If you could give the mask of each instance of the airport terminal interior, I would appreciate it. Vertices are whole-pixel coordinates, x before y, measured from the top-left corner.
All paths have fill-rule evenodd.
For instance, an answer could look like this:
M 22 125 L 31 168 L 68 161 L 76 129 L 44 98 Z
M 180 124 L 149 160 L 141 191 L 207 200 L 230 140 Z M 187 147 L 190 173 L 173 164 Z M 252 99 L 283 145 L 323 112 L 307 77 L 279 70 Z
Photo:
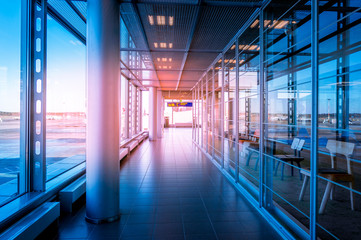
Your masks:
M 0 0 L 0 239 L 226 239 L 360 239 L 361 233 L 361 1 L 356 0 Z

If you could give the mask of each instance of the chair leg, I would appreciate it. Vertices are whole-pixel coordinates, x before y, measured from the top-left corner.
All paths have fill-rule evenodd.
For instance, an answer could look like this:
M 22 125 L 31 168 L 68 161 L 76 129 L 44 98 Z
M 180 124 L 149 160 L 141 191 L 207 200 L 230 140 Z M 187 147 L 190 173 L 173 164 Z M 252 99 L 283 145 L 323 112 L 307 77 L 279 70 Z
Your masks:
M 258 166 L 260 157 L 258 153 L 257 155 L 258 155 L 255 166 L 255 171 L 257 171 Z
M 302 188 L 299 196 L 299 201 L 303 200 L 303 199 L 305 192 L 306 189 L 309 181 L 309 176 L 305 175 L 303 182 Z
M 328 200 L 330 198 L 330 194 L 331 190 L 333 184 L 330 182 L 328 182 L 326 187 L 324 195 L 320 206 L 319 213 L 319 214 L 323 214 Z
M 296 162 L 299 169 L 299 174 L 301 182 L 302 180 L 301 167 L 300 163 L 298 162 Z
M 249 161 L 250 163 L 251 156 L 253 152 L 252 151 L 248 151 L 246 163 L 246 166 L 249 166 Z
M 350 191 L 350 198 L 351 206 L 351 210 L 354 211 L 354 202 L 353 191 Z M 349 185 L 350 188 L 353 189 L 353 182 L 350 182 Z
M 285 164 L 286 163 L 282 162 L 281 171 L 281 179 L 283 182 L 284 174 L 284 170 Z
M 278 159 L 275 167 L 275 171 L 274 169 L 275 173 L 274 171 L 274 176 L 277 176 L 278 168 L 280 163 L 280 159 L 279 161 Z
M 330 196 L 330 200 L 335 200 L 333 198 L 335 190 L 335 185 L 332 185 Z

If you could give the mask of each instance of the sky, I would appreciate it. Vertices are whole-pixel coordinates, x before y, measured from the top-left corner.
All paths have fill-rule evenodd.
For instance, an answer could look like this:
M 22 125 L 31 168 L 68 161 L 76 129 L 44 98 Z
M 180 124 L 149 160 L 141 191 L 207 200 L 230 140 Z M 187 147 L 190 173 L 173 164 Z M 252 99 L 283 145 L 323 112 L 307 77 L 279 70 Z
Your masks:
M 66 30 L 52 18 L 48 17 L 47 22 L 47 86 L 47 112 L 85 112 L 86 80 L 86 46 Z M 21 0 L 15 0 L 7 1 L 1 0 L 0 3 L 0 111 L 9 112 L 20 112 L 20 42 L 21 36 L 20 32 L 21 22 Z

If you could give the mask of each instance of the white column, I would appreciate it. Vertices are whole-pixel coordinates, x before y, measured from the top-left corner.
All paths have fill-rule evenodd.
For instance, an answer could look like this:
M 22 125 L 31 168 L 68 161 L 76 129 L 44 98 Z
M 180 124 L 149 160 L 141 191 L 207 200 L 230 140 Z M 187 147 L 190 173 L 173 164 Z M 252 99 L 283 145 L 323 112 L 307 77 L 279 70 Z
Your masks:
M 158 138 L 162 138 L 163 136 L 163 130 L 164 124 L 162 119 L 163 105 L 163 98 L 162 93 L 161 91 L 157 91 L 157 134 Z
M 150 87 L 149 90 L 149 138 L 152 142 L 153 141 L 157 139 L 157 88 L 155 87 Z
M 88 0 L 87 27 L 87 42 L 88 86 L 87 90 L 88 102 L 87 117 L 88 121 L 87 128 L 86 188 L 86 219 L 91 222 L 95 223 L 110 222 L 118 219 L 120 214 L 119 200 L 119 115 L 120 60 L 119 6 L 119 2 L 115 0 Z

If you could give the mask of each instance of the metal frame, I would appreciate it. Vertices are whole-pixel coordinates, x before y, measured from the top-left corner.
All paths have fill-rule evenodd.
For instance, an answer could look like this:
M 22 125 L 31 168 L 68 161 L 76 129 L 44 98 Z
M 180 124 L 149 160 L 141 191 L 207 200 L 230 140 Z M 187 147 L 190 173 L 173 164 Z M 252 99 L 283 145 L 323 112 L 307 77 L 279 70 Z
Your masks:
M 225 69 L 224 62 L 224 55 L 223 53 L 221 58 L 222 60 L 221 65 L 222 63 L 222 77 L 221 82 L 222 80 L 221 91 L 221 105 L 220 103 L 221 109 L 221 143 L 221 165 L 222 169 L 224 169 L 224 103 L 224 90 L 225 78 L 225 74 L 224 67 Z
M 215 66 L 213 66 L 212 71 L 212 97 L 211 112 L 212 110 L 211 119 L 212 137 L 212 152 L 211 154 L 214 159 L 215 157 L 215 136 L 216 132 L 215 125 L 215 76 Z
M 202 98 L 201 103 L 201 145 L 203 149 L 204 147 L 204 135 L 203 137 L 204 133 L 203 131 L 204 125 L 204 99 L 203 101 L 204 97 L 203 79 L 202 77 L 201 86 L 201 93 L 200 97 Z
M 209 130 L 209 107 L 208 88 L 208 74 L 206 74 L 205 81 L 205 93 L 206 91 L 205 96 L 205 126 L 206 140 L 205 144 L 206 148 L 206 152 L 210 152 L 208 151 L 209 149 Z
M 235 96 L 234 101 L 235 109 L 235 113 L 233 125 L 235 133 L 235 168 L 236 166 L 235 173 L 235 181 L 239 183 L 239 46 L 239 42 L 238 37 L 235 42 L 236 47 L 235 48 L 236 65 L 235 68 L 236 72 L 236 76 L 235 81 L 236 81 L 235 88 Z
M 200 5 L 202 0 L 198 0 L 198 5 L 196 13 L 195 18 L 192 23 L 190 34 L 189 34 L 186 46 L 186 51 L 183 57 L 182 63 L 181 64 L 180 71 L 177 84 L 175 90 L 178 90 L 184 67 L 188 56 L 188 52 L 190 48 L 197 25 L 197 24 L 199 20 L 201 10 L 201 6 Z
M 18 194 L 26 192 L 30 190 L 29 177 L 29 173 L 28 171 L 30 163 L 29 162 L 29 152 L 28 150 L 30 142 L 30 115 L 31 108 L 30 104 L 31 100 L 29 93 L 30 93 L 31 83 L 31 58 L 32 42 L 31 33 L 32 25 L 31 27 L 32 17 L 32 1 L 22 0 L 21 3 L 21 72 L 21 88 L 20 92 L 21 96 L 20 115 L 20 171 L 18 181 Z
M 318 60 L 319 54 L 319 0 L 311 0 L 311 54 L 311 63 L 312 77 L 311 81 L 312 89 L 312 103 L 311 126 L 311 151 L 310 155 L 311 159 L 310 187 L 310 239 L 315 240 L 317 239 L 317 215 L 318 183 L 317 179 L 318 165 L 318 90 L 319 64 Z
M 259 95 L 260 101 L 260 130 L 259 153 L 259 159 L 260 157 L 259 164 L 260 164 L 259 171 L 259 196 L 258 203 L 260 208 L 262 208 L 264 203 L 263 199 L 264 191 L 263 185 L 264 183 L 263 173 L 264 169 L 265 158 L 264 154 L 264 135 L 265 131 L 264 126 L 265 120 L 264 107 L 267 102 L 265 100 L 264 94 L 265 72 L 264 59 L 265 61 L 264 36 L 264 24 L 260 24 L 259 33 L 260 56 L 259 59 L 259 85 L 260 90 Z M 264 22 L 264 10 L 261 10 L 259 17 L 259 22 L 262 23 Z
M 46 55 L 47 17 L 47 0 L 41 0 L 38 6 L 36 0 L 33 0 L 31 10 L 32 14 L 31 27 L 31 61 L 30 66 L 31 76 L 30 83 L 31 99 L 30 138 L 29 151 L 30 149 L 31 162 L 30 166 L 31 170 L 30 178 L 31 182 L 31 191 L 38 191 L 42 192 L 46 190 L 46 75 Z

